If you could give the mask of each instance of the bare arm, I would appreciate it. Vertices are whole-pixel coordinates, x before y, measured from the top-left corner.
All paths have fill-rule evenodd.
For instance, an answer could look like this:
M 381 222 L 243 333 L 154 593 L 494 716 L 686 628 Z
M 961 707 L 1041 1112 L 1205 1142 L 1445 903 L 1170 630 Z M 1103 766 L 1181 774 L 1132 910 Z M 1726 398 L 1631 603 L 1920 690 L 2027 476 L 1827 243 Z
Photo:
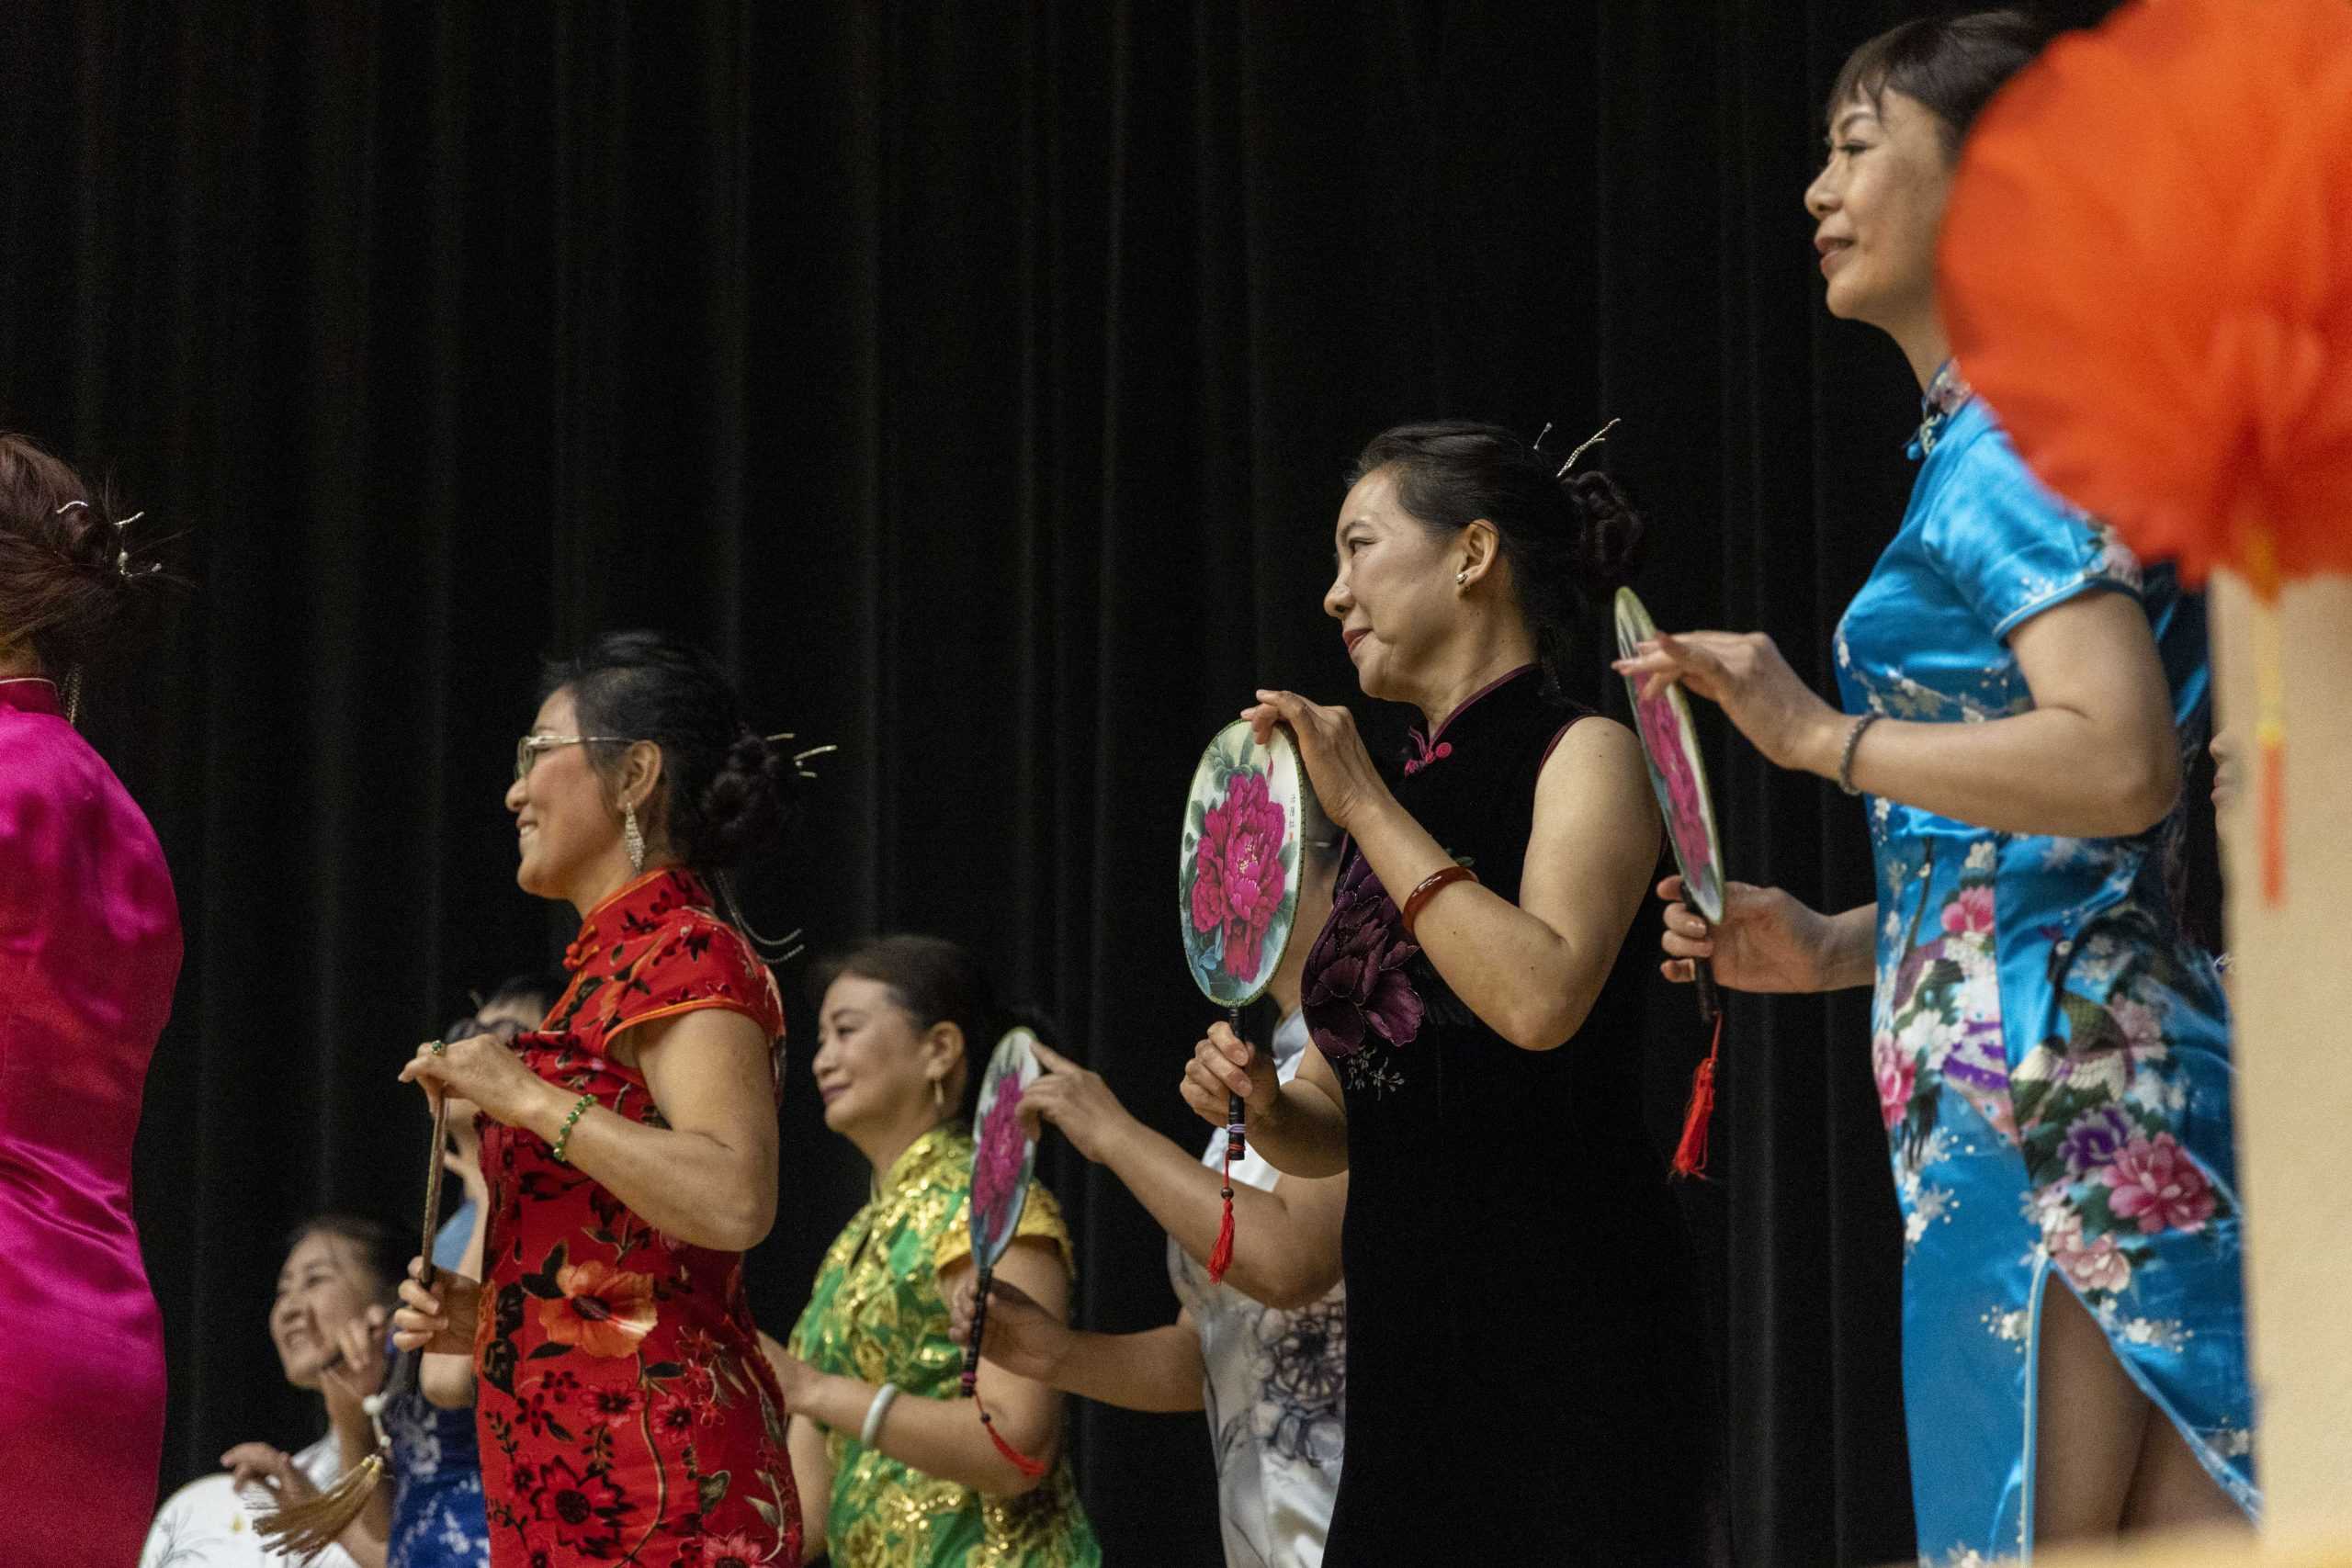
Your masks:
M 1204 1264 L 1215 1246 L 1222 1220 L 1221 1176 L 1182 1147 L 1130 1115 L 1101 1077 L 1041 1044 L 1035 1052 L 1046 1071 L 1023 1094 L 1021 1115 L 1033 1127 L 1046 1121 L 1060 1128 L 1083 1156 L 1111 1169 L 1182 1248 Z M 1284 1180 L 1270 1190 L 1235 1186 L 1236 1241 L 1227 1280 L 1269 1306 L 1294 1307 L 1315 1301 L 1338 1281 L 1340 1221 L 1345 1206 L 1344 1177 L 1330 1180 Z
M 985 1328 L 984 1362 L 1070 1393 L 1119 1407 L 1149 1412 L 1186 1412 L 1203 1407 L 1204 1364 L 1197 1328 L 1186 1310 L 1174 1324 L 1134 1334 L 1101 1334 L 1076 1329 L 1000 1278 L 992 1284 Z M 976 1284 L 967 1275 L 951 1298 L 951 1338 L 968 1346 Z
M 1876 722 L 1855 750 L 1850 779 L 1858 787 L 1884 798 L 1997 831 L 2068 836 L 2120 836 L 2142 831 L 2168 812 L 2180 789 L 2178 745 L 2166 680 L 2142 606 L 2124 593 L 2093 591 L 2044 610 L 2016 627 L 2007 638 L 2035 704 L 2029 712 L 1975 723 Z M 1855 719 L 1834 709 L 1805 686 L 1763 635 L 1702 632 L 1660 637 L 1615 667 L 1657 689 L 1675 682 L 1722 705 L 1736 726 L 1774 763 L 1835 779 Z
M 1039 1484 L 998 1452 L 970 1400 L 901 1393 L 888 1410 L 874 1445 L 882 1452 L 914 1469 L 996 1497 L 1018 1495 Z M 1062 1421 L 1061 1394 L 1040 1382 L 1015 1375 L 984 1359 L 979 1370 L 978 1394 L 1007 1443 L 1050 1468 L 1057 1452 Z M 788 1404 L 801 1416 L 829 1429 L 858 1435 L 878 1388 L 861 1380 L 818 1371 L 789 1360 L 784 1375 Z M 1045 1240 L 1023 1236 L 996 1264 L 996 1278 L 1008 1280 L 1057 1317 L 1067 1314 L 1069 1280 L 1057 1253 Z M 968 1262 L 941 1277 L 942 1294 L 951 1298 Z
M 1453 992 L 1487 1025 L 1524 1050 L 1552 1050 L 1575 1036 L 1603 987 L 1645 895 L 1660 845 L 1660 830 L 1637 739 L 1623 725 L 1590 717 L 1568 728 L 1541 773 L 1518 904 L 1471 882 L 1446 886 L 1431 898 L 1419 919 L 1413 937 Z M 1453 863 L 1451 855 L 1384 789 L 1348 825 L 1355 842 L 1392 897 L 1405 898 L 1425 878 Z
M 2036 705 L 2025 714 L 1979 724 L 1878 723 L 1856 750 L 1851 780 L 1860 789 L 1965 822 L 2007 832 L 2079 836 L 2120 836 L 2143 831 L 2168 813 L 2181 788 L 2180 759 L 2168 684 L 2142 607 L 2125 594 L 2099 591 L 2067 601 L 2018 625 L 2008 639 Z M 1836 762 L 1823 749 L 1828 774 L 1835 777 Z
M 568 1160 L 654 1228 L 686 1243 L 717 1250 L 741 1251 L 757 1245 L 772 1228 L 777 1200 L 777 1133 L 770 1043 L 752 1019 L 728 1010 L 704 1009 L 638 1025 L 614 1040 L 615 1056 L 639 1066 L 666 1126 L 644 1125 L 592 1103 L 572 1123 L 565 1147 Z M 539 1077 L 492 1036 L 448 1043 L 441 1055 L 423 1046 L 402 1071 L 403 1080 L 424 1079 L 471 1100 L 496 1121 L 527 1129 L 552 1145 L 563 1136 L 579 1098 Z

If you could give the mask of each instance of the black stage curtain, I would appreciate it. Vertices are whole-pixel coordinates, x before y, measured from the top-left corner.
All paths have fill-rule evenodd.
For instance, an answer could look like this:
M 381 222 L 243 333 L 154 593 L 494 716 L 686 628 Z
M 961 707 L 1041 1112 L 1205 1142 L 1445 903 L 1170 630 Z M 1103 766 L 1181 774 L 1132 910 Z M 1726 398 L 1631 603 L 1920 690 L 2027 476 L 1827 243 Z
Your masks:
M 558 953 L 572 922 L 516 891 L 502 794 L 540 654 L 617 624 L 685 629 L 731 662 L 760 725 L 839 744 L 793 851 L 756 880 L 757 915 L 829 945 L 886 926 L 935 930 L 977 944 L 1150 1122 L 1197 1144 L 1173 1085 L 1205 1016 L 1179 962 L 1171 873 L 1179 791 L 1205 736 L 1264 682 L 1353 698 L 1340 642 L 1319 611 L 1340 471 L 1365 435 L 1402 417 L 1476 414 L 1571 445 L 1611 414 L 1624 420 L 1601 454 L 1654 519 L 1647 597 L 1664 623 L 1766 629 L 1826 689 L 1830 627 L 1901 511 L 1915 393 L 1890 344 L 1824 315 L 1800 195 L 1819 158 L 1821 98 L 1846 49 L 1916 8 L 1892 0 L 1602 0 L 1594 6 L 1113 4 L 241 5 L 16 0 L 0 10 L 0 419 L 104 467 L 177 547 L 196 592 L 164 631 L 96 684 L 89 729 L 153 814 L 175 866 L 190 942 L 177 1009 L 150 1078 L 139 1201 L 173 1356 L 168 1486 L 246 1437 L 308 1439 L 263 1330 L 284 1231 L 330 1205 L 403 1215 L 419 1193 L 424 1117 L 395 1067 L 476 987 Z M 1895 1309 L 1900 1243 L 1856 997 L 1735 1008 L 1713 1184 L 1684 1192 L 1711 1279 L 1723 1408 L 1693 1414 L 1693 1463 L 1721 1453 L 1724 1532 L 1743 1564 L 1863 1562 L 1908 1554 Z M 1078 1406 L 1073 1438 L 1085 1495 L 1114 1562 L 1216 1561 L 1208 1450 L 1196 1422 Z M 1818 783 L 1768 772 L 1706 716 L 1733 868 L 1834 906 L 1869 894 L 1860 815 Z M 820 1248 L 861 1199 L 865 1175 L 807 1092 L 808 1005 L 797 995 L 783 1218 L 752 1263 L 762 1320 L 787 1330 Z M 1055 1145 L 1044 1167 L 1078 1225 L 1082 1321 L 1120 1331 L 1169 1319 L 1160 1236 L 1124 1190 Z M 1658 987 L 1645 1036 L 1572 1047 L 1648 1052 L 1662 1168 L 1700 1038 L 1688 997 Z M 1496 1486 L 1524 1485 L 1557 1457 L 1496 1454 Z M 1475 1498 L 1432 1498 L 1429 1551 Z M 1540 1378 L 1555 1346 L 1496 1345 Z

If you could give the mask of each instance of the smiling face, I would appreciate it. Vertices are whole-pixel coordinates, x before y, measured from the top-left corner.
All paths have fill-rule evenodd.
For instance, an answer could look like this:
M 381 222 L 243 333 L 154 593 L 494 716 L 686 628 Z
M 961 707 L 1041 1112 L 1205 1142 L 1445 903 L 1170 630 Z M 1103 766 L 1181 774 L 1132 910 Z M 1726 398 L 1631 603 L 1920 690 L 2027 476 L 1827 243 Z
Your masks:
M 1832 314 L 1880 327 L 1899 338 L 1936 321 L 1935 250 L 1954 168 L 1950 129 L 1935 112 L 1901 92 L 1886 90 L 1874 101 L 1858 95 L 1839 106 L 1830 116 L 1828 161 L 1805 193 L 1805 206 L 1816 221 L 1815 246 L 1827 284 L 1826 303 Z
M 334 1358 L 336 1335 L 382 1298 L 391 1283 L 378 1279 L 363 1250 L 345 1238 L 324 1231 L 313 1231 L 296 1244 L 280 1270 L 269 1327 L 288 1382 L 298 1388 L 318 1389 L 322 1368 Z
M 1458 629 L 1464 610 L 1453 576 L 1459 553 L 1446 537 L 1405 512 L 1397 497 L 1391 469 L 1385 467 L 1366 475 L 1351 489 L 1340 509 L 1335 533 L 1337 574 L 1323 601 L 1327 613 L 1338 620 L 1363 691 L 1374 698 L 1410 703 L 1422 693 L 1437 652 Z
M 951 1022 L 922 1028 L 886 982 L 845 972 L 829 985 L 819 1011 L 819 1045 L 812 1066 L 828 1128 L 868 1147 L 885 1145 L 896 1134 L 928 1128 L 960 1105 L 965 1074 L 962 1032 Z
M 594 902 L 596 890 L 628 870 L 618 816 L 587 745 L 561 745 L 534 752 L 526 773 L 510 786 L 504 804 L 516 816 L 520 858 L 515 880 L 524 890 L 544 898 Z M 569 689 L 557 691 L 539 706 L 529 733 L 539 736 L 573 736 L 582 733 Z

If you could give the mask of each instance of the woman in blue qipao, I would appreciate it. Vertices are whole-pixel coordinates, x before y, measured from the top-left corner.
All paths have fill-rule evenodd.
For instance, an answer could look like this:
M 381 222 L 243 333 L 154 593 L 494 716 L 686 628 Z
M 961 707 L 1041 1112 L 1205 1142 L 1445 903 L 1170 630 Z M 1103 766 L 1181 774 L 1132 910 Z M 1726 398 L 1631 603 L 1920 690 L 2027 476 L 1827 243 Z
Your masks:
M 2039 40 L 2019 17 L 1993 14 L 1896 28 L 1855 53 L 1829 98 L 1830 158 L 1806 194 L 1833 314 L 1878 325 L 1904 348 L 1926 394 L 1916 489 L 1902 525 L 1839 625 L 1835 653 L 1845 713 L 1820 701 L 1762 637 L 1704 633 L 1657 639 L 1618 668 L 1713 698 L 1768 758 L 1864 793 L 1878 877 L 1875 903 L 1827 918 L 1779 891 L 1734 886 L 1714 931 L 1678 900 L 1666 913 L 1669 976 L 1706 955 L 1722 983 L 1751 990 L 1818 990 L 1874 983 L 1872 1057 L 1905 1225 L 1904 1379 L 1921 1561 L 1966 1564 L 2030 1551 L 2036 1542 L 2194 1521 L 2242 1520 L 2256 1508 L 2224 998 L 2212 962 L 2182 933 L 2177 902 L 2185 764 L 2202 739 L 2209 679 L 2201 604 L 2038 484 L 1949 356 L 1934 290 L 1935 231 L 1966 124 Z

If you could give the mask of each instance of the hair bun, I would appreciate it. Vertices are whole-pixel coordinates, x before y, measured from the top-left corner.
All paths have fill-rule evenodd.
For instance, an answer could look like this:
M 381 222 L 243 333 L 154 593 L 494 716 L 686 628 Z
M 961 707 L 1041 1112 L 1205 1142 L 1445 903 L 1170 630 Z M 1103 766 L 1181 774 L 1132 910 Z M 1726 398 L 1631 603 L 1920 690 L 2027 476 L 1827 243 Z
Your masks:
M 1630 583 L 1645 555 L 1645 523 L 1611 476 L 1594 468 L 1565 476 L 1561 483 L 1583 522 L 1580 568 L 1597 587 L 1608 592 Z
M 800 780 L 796 764 L 778 744 L 745 729 L 732 741 L 703 793 L 700 805 L 707 842 L 702 846 L 717 864 L 735 864 L 761 854 L 777 843 L 789 818 Z
M 72 467 L 21 435 L 0 434 L 0 627 L 12 641 L 28 643 L 48 671 L 57 675 L 96 655 L 133 593 L 144 586 L 156 569 L 130 562 L 125 526 L 136 518 L 118 518 L 110 496 L 92 489 Z

